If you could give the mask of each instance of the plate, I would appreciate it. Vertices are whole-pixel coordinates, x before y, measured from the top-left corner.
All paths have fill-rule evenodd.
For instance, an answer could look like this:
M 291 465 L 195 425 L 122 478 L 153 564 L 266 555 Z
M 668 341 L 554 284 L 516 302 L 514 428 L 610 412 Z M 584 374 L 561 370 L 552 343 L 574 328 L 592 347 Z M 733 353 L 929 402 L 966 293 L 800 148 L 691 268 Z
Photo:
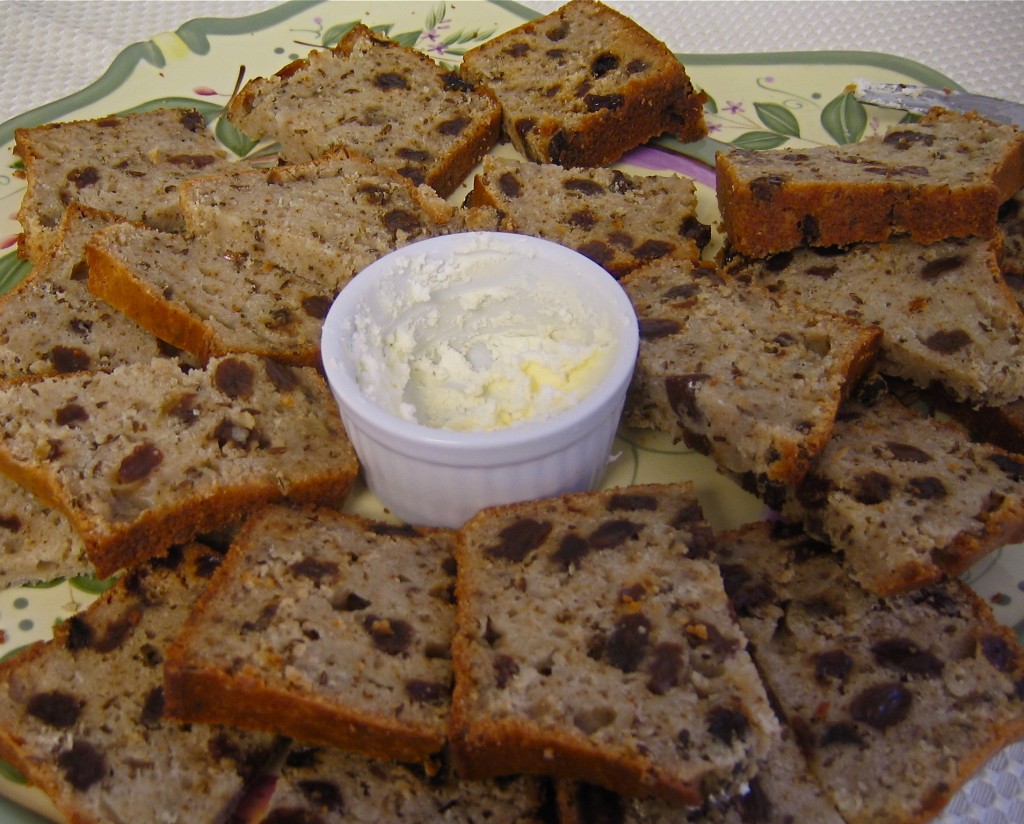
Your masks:
M 0 294 L 26 275 L 28 267 L 13 253 L 20 228 L 14 218 L 26 185 L 15 174 L 20 165 L 12 154 L 14 129 L 58 120 L 83 119 L 162 106 L 195 106 L 207 115 L 226 149 L 241 157 L 257 148 L 216 117 L 229 98 L 243 65 L 248 78 L 270 74 L 315 48 L 330 47 L 358 20 L 454 66 L 468 48 L 538 15 L 526 6 L 505 1 L 323 3 L 293 0 L 261 13 L 237 19 L 203 18 L 124 49 L 101 78 L 81 91 L 0 124 Z M 662 137 L 626 155 L 621 168 L 643 173 L 682 173 L 697 181 L 700 218 L 708 224 L 717 220 L 713 166 L 714 151 L 730 145 L 758 149 L 849 143 L 882 131 L 902 117 L 898 112 L 862 106 L 847 88 L 854 79 L 914 82 L 957 88 L 958 84 L 930 68 L 899 57 L 869 52 L 801 52 L 765 54 L 679 54 L 693 81 L 708 93 L 709 138 L 692 145 Z M 710 523 L 717 529 L 731 528 L 764 516 L 764 506 L 719 475 L 711 461 L 660 434 L 620 431 L 605 483 L 611 485 L 693 479 Z M 88 605 L 108 584 L 88 577 L 0 591 L 0 658 L 30 643 L 50 636 L 52 625 Z M 953 800 L 939 821 L 1024 821 L 1024 742 L 1001 751 Z M 980 562 L 965 578 L 990 602 L 999 620 L 1024 631 L 1024 552 L 1010 546 Z M 0 761 L 0 820 L 25 824 L 57 817 L 48 800 Z M 349 497 L 348 509 L 372 516 L 387 517 L 374 498 L 361 486 Z M 460 203 L 465 186 L 451 197 Z

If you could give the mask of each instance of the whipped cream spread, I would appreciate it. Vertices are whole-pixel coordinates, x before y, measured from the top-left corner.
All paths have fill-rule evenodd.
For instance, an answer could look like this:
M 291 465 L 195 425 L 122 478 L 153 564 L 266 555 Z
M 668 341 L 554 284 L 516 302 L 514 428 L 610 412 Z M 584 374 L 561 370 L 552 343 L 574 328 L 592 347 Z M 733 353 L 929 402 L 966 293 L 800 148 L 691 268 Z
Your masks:
M 582 284 L 573 284 L 570 272 L 543 271 L 549 264 L 503 255 L 482 238 L 476 246 L 447 258 L 413 256 L 398 260 L 371 299 L 366 300 L 352 320 L 350 346 L 360 388 L 375 404 L 408 421 L 450 430 L 485 431 L 546 419 L 575 405 L 599 383 L 610 367 L 617 341 L 616 326 L 610 311 L 589 305 Z

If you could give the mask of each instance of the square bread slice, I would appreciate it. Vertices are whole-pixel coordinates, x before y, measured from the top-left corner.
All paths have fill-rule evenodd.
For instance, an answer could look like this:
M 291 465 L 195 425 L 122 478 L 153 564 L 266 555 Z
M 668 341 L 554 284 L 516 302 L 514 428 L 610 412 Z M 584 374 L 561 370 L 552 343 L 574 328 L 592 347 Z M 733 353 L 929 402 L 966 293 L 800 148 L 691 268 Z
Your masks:
M 924 245 L 905 238 L 894 238 L 887 242 L 826 249 L 803 247 L 762 259 L 735 257 L 724 268 L 732 277 L 764 287 L 776 298 L 793 300 L 822 311 L 830 311 L 883 329 L 876 368 L 886 374 L 909 379 L 923 389 L 939 383 L 952 398 L 973 405 L 1002 405 L 1024 397 L 1024 315 L 999 271 L 1000 239 L 996 238 L 951 239 Z
M 702 111 L 707 95 L 695 90 L 683 67 L 666 45 L 626 16 L 595 0 L 572 0 L 549 14 L 506 32 L 465 53 L 460 71 L 463 77 L 492 91 L 502 106 L 503 130 L 516 149 L 529 160 L 572 167 L 609 165 L 650 138 L 669 132 L 685 142 L 701 139 L 707 133 Z
M 199 179 L 181 192 L 181 203 L 190 235 L 173 235 L 126 224 L 98 233 L 87 246 L 90 290 L 168 343 L 185 350 L 202 361 L 231 352 L 249 352 L 303 365 L 318 365 L 321 325 L 334 297 L 357 272 L 390 251 L 414 241 L 474 226 L 481 210 L 456 210 L 426 186 L 416 187 L 397 173 L 339 151 L 307 164 Z
M 488 155 L 475 177 L 469 204 L 494 206 L 509 221 L 509 230 L 554 241 L 582 253 L 619 278 L 647 262 L 668 256 L 697 261 L 711 237 L 710 227 L 697 219 L 697 199 L 693 181 L 676 175 L 660 176 L 631 175 L 616 169 L 564 168 L 556 164 L 539 164 Z
M 961 114 L 935 108 L 917 123 L 893 125 L 884 136 L 872 136 L 850 145 L 762 151 L 734 150 L 716 154 L 716 185 L 723 230 L 733 248 L 741 254 L 760 257 L 801 246 L 841 246 L 859 242 L 880 242 L 896 235 L 908 235 L 918 243 L 930 243 L 952 237 L 990 236 L 995 232 L 1000 205 L 1024 185 L 1024 131 L 1015 126 L 999 125 L 974 114 Z
M 280 144 L 280 157 L 289 163 L 304 163 L 340 146 L 394 170 L 418 184 L 428 184 L 444 197 L 451 194 L 495 143 L 500 135 L 501 109 L 492 95 L 470 84 L 423 53 L 392 40 L 358 23 L 331 49 L 311 51 L 307 58 L 294 61 L 272 76 L 249 81 L 230 101 L 226 116 L 238 129 L 255 138 L 268 136 Z
M 185 354 L 163 342 L 89 291 L 85 246 L 94 233 L 118 222 L 116 217 L 72 202 L 65 212 L 54 244 L 30 274 L 0 299 L 0 381 L 24 380 L 83 371 L 108 371 L 120 365 L 150 360 L 157 357 L 176 357 Z
M 961 785 L 993 754 L 1024 734 L 1024 653 L 1010 628 L 997 624 L 987 604 L 958 579 L 946 578 L 916 592 L 885 598 L 871 593 L 852 582 L 840 555 L 795 529 L 759 522 L 719 536 L 715 556 L 757 664 L 775 700 L 809 762 L 812 771 L 849 824 L 926 822 L 938 814 Z
M 456 768 L 464 777 L 483 778 L 516 773 L 538 773 L 595 783 L 628 795 L 661 797 L 697 807 L 712 795 L 735 792 L 773 745 L 780 729 L 727 601 L 717 567 L 708 559 L 714 540 L 690 484 L 634 486 L 511 505 L 482 511 L 460 529 L 457 553 L 457 629 L 452 653 L 456 679 L 452 711 L 451 745 Z
M 180 231 L 183 227 L 178 202 L 178 187 L 183 180 L 198 173 L 227 173 L 236 168 L 219 146 L 200 113 L 193 109 L 159 109 L 141 113 L 51 124 L 16 130 L 14 152 L 24 162 L 27 187 L 18 215 L 23 230 L 18 254 L 37 264 L 56 240 L 62 216 L 68 204 L 77 203 L 166 231 Z
M 550 824 L 546 787 L 536 777 L 520 776 L 505 780 L 475 781 L 460 779 L 446 763 L 436 770 L 421 765 L 371 759 L 336 748 L 317 747 L 297 743 L 290 749 L 277 779 L 265 821 L 317 824 L 428 824 L 435 822 L 450 824 Z
M 781 501 L 773 501 L 788 520 L 803 524 L 807 532 L 841 550 L 854 577 L 865 589 L 884 595 L 909 591 L 950 575 L 959 575 L 987 553 L 1024 538 L 1024 458 L 989 444 L 975 443 L 957 424 L 940 422 L 886 395 L 872 403 L 850 401 L 842 407 L 829 441 L 799 485 L 786 490 Z
M 452 677 L 450 651 L 454 620 L 453 534 L 446 530 L 424 530 L 375 522 L 329 510 L 305 510 L 276 506 L 267 508 L 248 521 L 235 539 L 224 563 L 166 658 L 165 677 L 167 713 L 180 720 L 218 723 L 277 732 L 301 741 L 330 745 L 377 758 L 417 763 L 440 751 L 447 738 Z
M 101 578 L 165 551 L 168 546 L 239 520 L 267 502 L 285 499 L 342 505 L 359 467 L 324 379 L 313 368 L 296 369 L 273 361 L 238 355 L 210 362 L 208 368 L 185 371 L 170 359 L 119 367 L 111 372 L 61 376 L 0 388 L 0 469 L 66 516 L 83 541 Z
M 637 365 L 627 401 L 626 421 L 631 426 L 656 429 L 680 436 L 689 447 L 709 456 L 753 491 L 797 482 L 828 440 L 841 401 L 872 362 L 882 333 L 877 329 L 837 315 L 811 309 L 757 287 L 736 282 L 710 265 L 663 259 L 633 272 L 621 282 L 637 311 L 641 341 Z
M 260 768 L 271 752 L 274 737 L 203 725 L 181 725 L 163 718 L 162 662 L 167 649 L 222 556 L 205 546 L 193 544 L 125 573 L 116 585 L 84 611 L 55 626 L 53 641 L 39 642 L 0 664 L 0 754 L 51 799 L 66 820 L 88 824 L 142 821 L 191 822 L 227 821 L 251 773 Z

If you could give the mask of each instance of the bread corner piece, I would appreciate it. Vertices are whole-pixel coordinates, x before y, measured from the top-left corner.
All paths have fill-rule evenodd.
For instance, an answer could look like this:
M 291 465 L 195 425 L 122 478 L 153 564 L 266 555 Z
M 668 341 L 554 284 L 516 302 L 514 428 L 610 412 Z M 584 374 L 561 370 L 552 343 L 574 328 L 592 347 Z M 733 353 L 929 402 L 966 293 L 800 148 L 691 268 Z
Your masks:
M 536 773 L 589 781 L 630 796 L 657 796 L 695 807 L 710 795 L 735 792 L 776 739 L 780 729 L 727 602 L 718 568 L 708 560 L 714 540 L 690 484 L 637 486 L 511 505 L 481 512 L 460 529 L 457 551 L 457 627 L 452 656 L 456 679 L 452 713 L 451 744 L 456 766 L 462 776 L 480 778 L 517 773 Z
M 628 18 L 595 0 L 573 0 L 550 14 L 502 34 L 466 53 L 460 72 L 471 82 L 490 89 L 502 105 L 504 130 L 516 149 L 530 160 L 572 166 L 605 166 L 651 138 L 668 132 L 687 142 L 706 136 L 703 110 L 706 94 L 695 90 L 683 67 L 666 45 Z
M 277 732 L 301 741 L 331 746 L 377 758 L 419 763 L 441 750 L 446 739 L 452 679 L 449 653 L 454 623 L 452 550 L 454 541 L 451 532 L 389 525 L 322 509 L 295 509 L 279 506 L 265 509 L 247 522 L 233 543 L 226 560 L 168 654 L 165 669 L 166 710 L 172 718 Z

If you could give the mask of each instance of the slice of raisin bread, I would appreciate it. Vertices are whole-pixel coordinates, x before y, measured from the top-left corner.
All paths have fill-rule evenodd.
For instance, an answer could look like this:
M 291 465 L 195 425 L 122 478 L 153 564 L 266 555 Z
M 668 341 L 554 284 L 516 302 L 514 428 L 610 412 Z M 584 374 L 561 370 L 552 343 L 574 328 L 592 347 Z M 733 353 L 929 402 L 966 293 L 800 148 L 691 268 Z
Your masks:
M 688 446 L 714 458 L 718 464 L 754 488 L 793 483 L 804 475 L 811 459 L 827 442 L 838 406 L 849 388 L 872 362 L 881 332 L 840 316 L 812 310 L 751 285 L 739 284 L 709 264 L 694 265 L 686 261 L 661 260 L 636 271 L 621 281 L 638 314 L 641 340 L 638 361 L 627 401 L 626 421 L 632 426 L 657 429 L 681 436 Z
M 855 577 L 864 588 L 885 595 L 908 591 L 940 579 L 943 574 L 958 575 L 985 554 L 1024 537 L 1024 458 L 988 444 L 972 442 L 967 433 L 955 424 L 938 422 L 886 395 L 872 403 L 850 402 L 842 408 L 829 442 L 815 460 L 803 481 L 785 494 L 781 510 L 790 520 L 802 522 L 808 532 L 842 550 Z
M 208 369 L 185 371 L 166 358 L 120 367 L 111 372 L 58 377 L 0 388 L 0 469 L 65 515 L 82 538 L 101 578 L 161 552 L 170 545 L 237 520 L 267 502 L 284 498 L 342 504 L 357 472 L 357 461 L 325 383 L 315 369 L 297 369 L 250 356 L 234 356 L 210 362 Z
M 93 568 L 85 551 L 85 544 L 60 512 L 44 505 L 26 489 L 4 475 L 0 475 L 0 588 L 32 583 L 48 582 L 59 577 L 70 577 L 91 573 Z
M 191 236 L 172 235 L 136 226 L 121 225 L 97 234 L 87 247 L 91 291 L 167 342 L 203 360 L 230 352 L 248 352 L 306 365 L 318 364 L 321 326 L 334 296 L 358 271 L 399 246 L 434 235 L 474 228 L 496 228 L 490 225 L 476 225 L 486 210 L 456 210 L 425 186 L 417 187 L 396 173 L 338 151 L 308 164 L 199 179 L 182 190 L 181 203 Z
M 555 164 L 539 164 L 488 155 L 476 176 L 469 200 L 472 205 L 492 205 L 507 217 L 511 231 L 548 239 L 574 249 L 601 265 L 617 278 L 647 262 L 668 256 L 697 261 L 711 237 L 710 227 L 696 218 L 697 200 L 693 181 L 677 176 L 638 176 L 611 169 L 566 169 Z
M 532 777 L 515 777 L 506 780 L 474 781 L 460 779 L 445 765 L 438 771 L 426 770 L 423 766 L 369 759 L 337 749 L 295 744 L 287 755 L 263 824 L 332 824 L 392 822 L 396 824 L 426 824 L 431 821 L 446 824 L 541 824 L 549 821 L 545 788 L 541 781 Z
M 492 94 L 473 86 L 423 53 L 392 40 L 358 23 L 330 50 L 318 50 L 286 66 L 273 76 L 251 80 L 233 97 L 226 112 L 227 120 L 252 137 L 268 136 L 280 143 L 280 157 L 291 164 L 311 160 L 340 145 L 393 169 L 418 184 L 428 184 L 445 197 L 453 191 L 495 143 L 500 135 L 501 109 Z
M 63 212 L 70 203 L 78 203 L 171 232 L 183 228 L 178 203 L 179 183 L 197 173 L 229 172 L 235 166 L 228 160 L 199 112 L 192 109 L 160 109 L 147 112 L 87 120 L 55 123 L 16 130 L 14 151 L 24 162 L 27 187 L 18 215 L 24 233 L 19 241 L 19 254 L 37 264 L 55 241 Z
M 795 300 L 823 311 L 831 311 L 883 329 L 876 367 L 884 373 L 906 378 L 923 388 L 940 383 L 953 398 L 974 405 L 1001 405 L 1024 397 L 1024 371 L 1018 367 L 1024 359 L 1024 315 L 1000 274 L 998 238 L 951 239 L 922 246 L 905 237 L 878 244 L 858 244 L 845 248 L 799 248 L 763 259 L 734 258 L 725 269 L 738 279 L 758 284 L 778 297 Z
M 502 34 L 464 54 L 461 76 L 494 92 L 501 105 L 504 131 L 517 150 L 529 160 L 572 166 L 604 166 L 618 160 L 625 152 L 660 134 L 670 133 L 685 141 L 694 141 L 707 134 L 702 111 L 707 96 L 695 90 L 682 65 L 667 47 L 631 19 L 595 0 L 572 0 L 550 14 Z
M 226 561 L 168 655 L 165 671 L 168 713 L 182 720 L 211 722 L 279 732 L 302 741 L 327 744 L 381 758 L 418 762 L 441 750 L 447 736 L 452 679 L 450 649 L 454 620 L 453 534 L 445 530 L 423 530 L 374 522 L 332 511 L 269 507 L 246 523 L 233 544 Z
M 200 363 L 238 351 L 301 365 L 317 365 L 322 324 L 336 291 L 329 285 L 243 254 L 232 254 L 180 234 L 170 234 L 131 224 L 121 224 L 94 234 L 86 248 L 90 291 L 168 345 L 185 351 Z
M 761 522 L 718 536 L 716 555 L 728 592 L 750 641 L 756 662 L 820 782 L 849 824 L 924 822 L 936 815 L 961 785 L 996 751 L 1024 734 L 1024 654 L 1010 629 L 998 624 L 984 601 L 956 579 L 943 579 L 915 593 L 881 598 L 853 584 L 838 554 L 798 533 Z
M 156 357 L 177 357 L 185 354 L 164 343 L 90 292 L 88 286 L 88 265 L 85 259 L 85 244 L 95 232 L 116 222 L 112 216 L 72 203 L 66 210 L 54 245 L 26 278 L 0 299 L 0 381 L 31 379 L 49 375 L 86 371 L 109 370 L 119 365 L 149 360 Z
M 742 791 L 733 797 L 716 800 L 699 809 L 684 808 L 663 799 L 644 799 L 624 797 L 596 785 L 580 782 L 559 782 L 557 793 L 560 824 L 715 824 L 845 824 L 834 804 L 814 777 L 790 730 L 784 729 L 777 743 Z
M 718 203 L 729 244 L 743 255 L 764 256 L 803 245 L 828 246 L 881 241 L 903 233 L 924 244 L 951 237 L 990 236 L 995 232 L 999 206 L 1024 185 L 1024 132 L 1017 127 L 996 124 L 973 114 L 962 115 L 938 108 L 914 124 L 897 124 L 883 136 L 869 137 L 856 144 L 767 151 L 734 150 L 717 154 L 716 172 Z
M 460 529 L 457 551 L 457 627 L 452 657 L 456 678 L 452 712 L 452 747 L 457 769 L 463 776 L 480 778 L 515 773 L 539 773 L 592 782 L 628 795 L 664 797 L 692 807 L 719 793 L 735 791 L 774 743 L 779 728 L 727 602 L 717 567 L 707 560 L 713 539 L 691 484 L 634 486 L 485 509 Z
M 195 543 L 133 570 L 85 611 L 56 626 L 53 641 L 38 643 L 0 665 L 0 753 L 48 796 L 67 820 L 87 824 L 155 820 L 175 824 L 226 821 L 248 776 L 270 753 L 272 737 L 202 725 L 179 725 L 163 718 L 162 664 L 165 651 L 221 556 Z
M 358 271 L 399 246 L 461 227 L 456 209 L 427 186 L 416 186 L 399 174 L 338 149 L 314 161 L 235 175 L 201 177 L 182 187 L 180 200 L 186 226 L 195 239 L 231 256 L 244 256 L 254 263 L 273 265 L 302 277 L 323 282 L 329 292 L 337 292 Z

